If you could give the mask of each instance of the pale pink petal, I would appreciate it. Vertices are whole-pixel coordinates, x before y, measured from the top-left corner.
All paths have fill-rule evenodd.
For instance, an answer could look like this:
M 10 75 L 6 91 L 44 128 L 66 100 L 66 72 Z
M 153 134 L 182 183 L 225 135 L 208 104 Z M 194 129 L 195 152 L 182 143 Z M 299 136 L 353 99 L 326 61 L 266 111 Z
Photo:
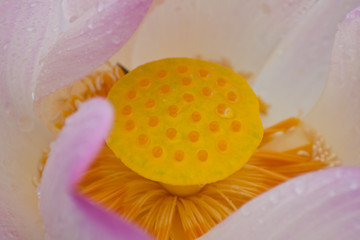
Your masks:
M 43 239 L 43 229 L 40 215 L 37 209 L 37 202 L 36 189 L 33 179 L 37 174 L 43 148 L 47 145 L 49 138 L 48 132 L 37 122 L 33 120 L 31 91 L 33 80 L 32 76 L 39 50 L 43 42 L 43 37 L 49 24 L 50 10 L 54 1 L 45 1 L 40 5 L 38 1 L 26 0 L 0 1 L 0 104 L 0 143 L 1 147 L 0 158 L 0 239 L 19 240 L 27 239 L 31 240 Z
M 73 22 L 79 18 L 85 12 L 97 4 L 101 5 L 102 3 L 103 5 L 103 1 L 95 0 L 75 0 L 77 1 L 71 0 L 64 0 L 62 1 L 63 13 L 65 18 L 69 23 Z
M 52 92 L 67 85 L 91 72 L 105 62 L 121 48 L 124 43 L 128 40 L 140 23 L 151 3 L 151 0 L 105 0 L 93 6 L 79 17 L 70 19 L 70 23 L 65 32 L 61 35 L 56 43 L 42 61 L 41 65 L 43 65 L 35 93 L 36 99 L 42 98 Z
M 113 118 L 112 106 L 105 100 L 97 98 L 89 101 L 80 106 L 79 111 L 67 119 L 66 124 L 56 140 L 52 145 L 50 155 L 44 171 L 39 191 L 40 196 L 39 205 L 43 220 L 46 232 L 52 240 L 95 240 L 104 239 L 109 240 L 114 239 L 146 239 L 145 234 L 140 231 L 135 227 L 116 216 L 112 213 L 107 211 L 102 207 L 92 202 L 85 197 L 78 195 L 76 187 L 82 176 L 104 144 L 105 138 L 110 130 Z
M 32 94 L 34 79 L 34 70 L 38 62 L 39 52 L 42 47 L 50 20 L 51 13 L 54 6 L 54 1 L 44 1 L 40 5 L 38 1 L 28 0 L 20 0 L 16 1 L 0 1 L 0 21 L 1 25 L 0 32 L 0 104 L 1 110 L 10 115 L 17 116 L 15 120 L 19 122 L 19 126 L 23 128 L 31 128 L 32 121 L 30 120 L 32 113 Z
M 269 239 L 276 240 L 337 240 L 342 239 L 351 240 L 355 240 L 359 239 L 360 233 L 360 168 L 342 167 L 344 168 L 336 168 L 310 173 L 291 180 L 263 194 L 247 203 L 232 215 L 216 226 L 200 239 L 205 240 L 215 239 L 230 240 L 244 239 L 259 240 Z
M 318 103 L 305 119 L 309 124 L 321 133 L 332 147 L 334 152 L 338 154 L 339 159 L 348 165 L 353 164 L 360 165 L 360 82 L 360 14 L 360 7 L 348 14 L 345 20 L 339 27 L 334 45 L 332 54 L 331 67 L 324 91 Z
M 342 22 L 348 12 L 360 5 L 360 0 L 327 0 L 325 1 L 317 1 L 316 5 L 309 11 L 306 18 L 288 35 L 284 39 L 273 51 L 272 55 L 266 63 L 260 73 L 254 85 L 254 91 L 258 94 L 271 105 L 268 116 L 262 119 L 265 125 L 269 125 L 288 117 L 293 116 L 298 116 L 303 117 L 314 105 L 318 99 L 324 86 L 329 69 L 331 51 L 338 25 Z
M 180 0 L 164 0 L 150 12 L 141 26 L 134 42 L 134 48 L 131 67 L 160 58 L 171 57 L 201 57 L 205 59 L 231 64 L 236 71 L 245 71 L 257 74 L 280 41 L 300 23 L 317 1 L 313 0 L 299 0 L 295 1 L 281 0 L 263 0 L 249 1 L 229 0 L 225 1 L 209 0 L 186 1 Z
M 43 228 L 40 214 L 37 207 L 38 201 L 34 179 L 37 174 L 43 148 L 47 146 L 49 139 L 47 131 L 41 124 L 37 123 L 34 126 L 33 131 L 29 132 L 20 131 L 15 120 L 9 116 L 4 116 L 2 111 L 0 114 L 0 142 L 1 146 L 0 159 L 0 239 L 9 240 L 34 240 L 43 239 Z

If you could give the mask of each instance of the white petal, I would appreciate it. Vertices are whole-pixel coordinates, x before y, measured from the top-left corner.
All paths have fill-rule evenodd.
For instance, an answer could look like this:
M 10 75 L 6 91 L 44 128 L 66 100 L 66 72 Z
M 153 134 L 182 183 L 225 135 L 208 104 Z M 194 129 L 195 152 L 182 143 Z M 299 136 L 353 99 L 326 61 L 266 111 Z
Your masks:
M 271 105 L 269 113 L 267 117 L 263 119 L 265 125 L 269 125 L 288 117 L 293 116 L 298 116 L 303 117 L 311 109 L 318 99 L 324 86 L 329 67 L 331 50 L 338 24 L 342 21 L 348 12 L 360 4 L 359 0 L 328 0 L 324 1 L 318 1 L 298 27 L 285 38 L 274 51 L 272 56 L 265 65 L 255 83 L 254 88 L 255 92 Z
M 0 129 L 0 142 L 1 146 L 0 159 L 0 239 L 19 240 L 27 239 L 32 240 L 43 239 L 43 228 L 40 215 L 38 211 L 38 201 L 34 179 L 38 173 L 38 169 L 42 155 L 42 149 L 46 147 L 49 141 L 49 134 L 40 123 L 35 123 L 33 130 L 29 132 L 20 131 L 15 120 L 0 113 L 0 120 L 1 124 Z
M 200 239 L 205 240 L 213 239 L 232 240 L 242 239 L 261 240 L 267 239 L 272 240 L 338 240 L 342 239 L 351 240 L 359 239 L 360 231 L 360 168 L 342 168 L 336 168 L 310 173 L 291 180 L 263 194 L 247 203 L 221 223 L 217 225 Z
M 333 147 L 333 151 L 338 154 L 339 159 L 348 165 L 353 164 L 360 165 L 360 69 L 359 65 L 360 61 L 360 8 L 357 8 L 347 15 L 346 19 L 339 27 L 334 45 L 332 54 L 331 67 L 324 91 L 318 103 L 305 119 L 309 124 L 320 132 L 330 144 Z
M 247 1 L 231 0 L 224 1 L 212 0 L 198 0 L 194 1 L 172 0 L 166 0 L 151 11 L 140 28 L 136 37 L 132 59 L 133 67 L 146 62 L 167 57 L 195 57 L 200 56 L 206 60 L 227 61 L 234 67 L 235 71 L 245 71 L 257 74 L 273 50 L 287 33 L 291 31 L 301 20 L 316 1 L 312 0 L 299 0 L 295 1 L 281 0 L 270 1 L 266 0 Z

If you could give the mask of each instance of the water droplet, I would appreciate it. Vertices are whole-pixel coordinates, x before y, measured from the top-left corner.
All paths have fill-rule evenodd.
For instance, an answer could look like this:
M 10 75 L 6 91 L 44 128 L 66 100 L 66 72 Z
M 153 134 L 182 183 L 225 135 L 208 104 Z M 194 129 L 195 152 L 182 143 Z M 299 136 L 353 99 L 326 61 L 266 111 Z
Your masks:
M 340 179 L 341 177 L 342 179 L 343 174 L 344 173 L 340 170 L 338 170 L 338 172 L 337 170 L 335 174 L 336 178 Z
M 32 8 L 37 6 L 37 3 L 32 3 L 31 2 L 30 7 L 32 7 Z
M 89 29 L 94 29 L 93 23 L 91 22 L 89 22 L 87 26 L 88 26 Z
M 240 210 L 243 216 L 246 216 L 250 215 L 250 211 L 247 206 L 243 206 L 243 208 L 242 206 Z
M 335 192 L 332 190 L 331 190 L 328 195 L 331 197 L 334 197 L 335 196 Z
M 36 191 L 38 199 L 39 198 L 40 199 L 41 194 L 39 186 Z
M 272 194 L 272 196 L 271 194 L 269 198 L 270 200 L 273 204 L 277 204 L 279 201 L 278 196 L 276 194 Z
M 297 182 L 295 186 L 295 193 L 299 195 L 303 194 L 305 190 L 305 186 L 303 182 Z
M 112 42 L 115 44 L 119 44 L 121 40 L 120 37 L 116 36 L 112 38 Z
M 112 29 L 108 29 L 106 32 L 107 34 L 111 34 L 112 33 Z
M 123 22 L 119 19 L 116 19 L 115 22 L 116 25 L 119 25 Z
M 33 27 L 28 27 L 26 30 L 29 32 L 34 32 L 35 30 L 35 28 Z
M 260 218 L 259 220 L 258 218 L 258 223 L 261 224 L 265 223 L 264 222 L 264 220 Z
M 6 50 L 8 47 L 8 43 L 6 43 L 3 45 L 3 49 Z
M 350 184 L 350 188 L 351 190 L 355 190 L 359 187 L 357 182 L 354 182 Z
M 97 11 L 99 12 L 103 11 L 104 7 L 104 6 L 103 2 L 99 2 L 97 6 Z
M 264 203 L 261 207 L 261 208 L 263 211 L 267 211 L 267 207 Z

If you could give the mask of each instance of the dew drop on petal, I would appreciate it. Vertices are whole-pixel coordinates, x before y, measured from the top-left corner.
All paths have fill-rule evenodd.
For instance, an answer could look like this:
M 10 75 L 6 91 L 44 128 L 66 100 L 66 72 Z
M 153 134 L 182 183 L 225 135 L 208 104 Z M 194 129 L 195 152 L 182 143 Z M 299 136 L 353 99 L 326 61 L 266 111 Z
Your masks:
M 97 6 L 97 10 L 98 12 L 102 12 L 104 8 L 104 6 L 103 2 L 99 2 Z
M 275 194 L 271 194 L 269 198 L 270 200 L 270 202 L 274 203 L 272 204 L 277 204 L 279 201 L 278 196 Z
M 359 187 L 357 182 L 354 182 L 350 184 L 350 188 L 351 190 L 355 190 Z
M 111 41 L 115 44 L 119 44 L 121 40 L 120 37 L 116 36 L 114 36 Z
M 243 216 L 249 216 L 250 215 L 250 211 L 247 206 L 243 206 L 242 208 L 241 206 L 240 212 L 241 212 Z

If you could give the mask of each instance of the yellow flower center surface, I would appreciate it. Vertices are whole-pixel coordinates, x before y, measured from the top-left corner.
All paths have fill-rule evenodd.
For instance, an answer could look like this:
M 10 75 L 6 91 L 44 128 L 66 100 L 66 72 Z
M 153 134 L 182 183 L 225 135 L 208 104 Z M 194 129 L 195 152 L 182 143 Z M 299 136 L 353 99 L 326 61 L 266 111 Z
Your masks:
M 133 70 L 116 83 L 110 91 L 107 98 L 115 105 L 116 116 L 113 130 L 107 141 L 108 146 L 125 165 L 142 176 L 151 180 L 173 185 L 190 185 L 205 184 L 224 179 L 238 170 L 245 164 L 261 142 L 263 131 L 259 113 L 259 105 L 257 97 L 243 78 L 229 69 L 216 64 L 200 60 L 181 58 L 170 58 L 148 63 Z

